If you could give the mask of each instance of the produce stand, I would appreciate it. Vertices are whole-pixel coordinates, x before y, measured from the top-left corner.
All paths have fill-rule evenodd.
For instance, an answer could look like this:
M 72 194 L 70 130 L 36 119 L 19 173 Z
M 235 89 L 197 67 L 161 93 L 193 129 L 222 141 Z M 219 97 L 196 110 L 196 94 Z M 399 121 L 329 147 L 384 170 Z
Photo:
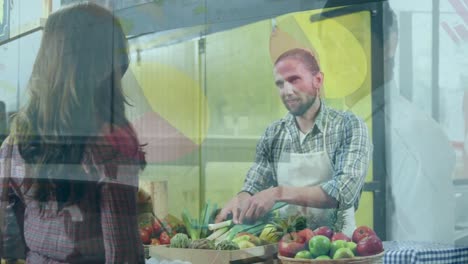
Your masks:
M 468 245 L 463 246 L 459 246 L 430 242 L 400 241 L 383 241 L 385 252 L 371 257 L 357 257 L 352 259 L 332 260 L 302 260 L 282 257 L 276 255 L 277 250 L 276 245 L 269 245 L 262 251 L 259 247 L 236 251 L 197 250 L 191 249 L 173 249 L 166 246 L 145 246 L 150 256 L 160 259 L 189 261 L 193 264 L 202 263 L 260 263 L 303 264 L 310 263 L 314 264 L 371 263 L 398 264 L 402 263 L 409 264 L 441 263 L 448 264 L 455 264 L 468 263 Z M 269 247 L 274 250 L 273 256 L 270 254 Z M 192 255 L 191 259 L 188 255 Z
M 209 263 L 230 264 L 268 263 L 275 263 L 273 262 L 277 257 L 277 244 L 270 244 L 268 245 L 238 250 L 216 250 L 194 249 L 187 249 L 171 248 L 165 245 L 159 246 L 148 246 L 149 256 L 159 259 L 172 260 L 179 260 L 191 262 L 193 264 L 205 264 Z

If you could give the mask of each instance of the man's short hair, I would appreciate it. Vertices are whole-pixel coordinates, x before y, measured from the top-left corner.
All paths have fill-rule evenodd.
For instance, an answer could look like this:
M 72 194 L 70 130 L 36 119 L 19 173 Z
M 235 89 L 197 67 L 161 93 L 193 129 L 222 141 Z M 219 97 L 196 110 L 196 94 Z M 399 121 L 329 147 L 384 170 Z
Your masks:
M 320 71 L 320 68 L 318 64 L 317 60 L 313 54 L 309 51 L 304 49 L 296 48 L 287 51 L 281 54 L 276 60 L 274 64 L 275 66 L 281 61 L 288 58 L 293 59 L 295 59 L 301 61 L 307 68 L 310 72 L 314 74 Z

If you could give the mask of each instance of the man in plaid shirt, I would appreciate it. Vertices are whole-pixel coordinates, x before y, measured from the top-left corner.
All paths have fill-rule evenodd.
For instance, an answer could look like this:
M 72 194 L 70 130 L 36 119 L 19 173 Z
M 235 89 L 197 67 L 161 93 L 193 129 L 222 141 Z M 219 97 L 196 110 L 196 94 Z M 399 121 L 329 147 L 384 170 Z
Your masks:
M 231 214 L 235 223 L 242 223 L 245 219 L 254 220 L 268 212 L 276 202 L 285 202 L 289 205 L 282 209 L 283 213 L 289 215 L 299 213 L 308 217 L 309 225 L 319 226 L 343 222 L 342 230 L 349 235 L 355 228 L 354 212 L 358 205 L 372 151 L 368 130 L 365 124 L 351 112 L 341 112 L 327 107 L 319 96 L 324 77 L 314 56 L 310 51 L 302 49 L 293 49 L 284 53 L 276 60 L 274 70 L 275 82 L 283 102 L 289 112 L 285 117 L 275 122 L 268 127 L 257 145 L 255 162 L 248 172 L 241 192 L 227 203 L 218 216 L 216 221 L 221 221 Z M 342 217 L 342 221 L 330 220 L 333 213 L 337 216 Z

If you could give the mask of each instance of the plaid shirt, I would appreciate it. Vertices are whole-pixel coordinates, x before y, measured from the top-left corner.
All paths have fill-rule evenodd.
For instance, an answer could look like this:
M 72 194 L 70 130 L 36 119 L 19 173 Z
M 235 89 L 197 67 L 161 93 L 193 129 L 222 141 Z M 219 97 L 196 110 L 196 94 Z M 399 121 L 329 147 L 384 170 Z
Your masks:
M 80 175 L 68 175 L 63 178 L 74 178 L 80 180 L 90 181 L 94 183 L 86 187 L 84 196 L 78 204 L 64 207 L 60 210 L 56 202 L 51 200 L 45 204 L 45 210 L 41 213 L 38 202 L 32 198 L 32 188 L 27 178 L 33 165 L 26 164 L 20 155 L 17 146 L 13 148 L 11 168 L 11 177 L 9 181 L 10 191 L 19 198 L 25 209 L 17 215 L 17 219 L 24 219 L 24 239 L 29 250 L 27 254 L 27 263 L 144 263 L 144 252 L 138 229 L 136 201 L 138 187 L 139 159 L 141 154 L 128 138 L 120 138 L 119 146 L 115 145 L 115 133 L 119 136 L 126 133 L 118 129 L 99 143 L 89 144 L 85 151 L 84 158 L 81 165 L 69 165 L 83 167 L 85 172 Z M 4 167 L 8 149 L 6 139 L 0 151 L 0 180 L 4 177 Z M 9 231 L 2 235 L 7 236 Z
M 323 151 L 323 130 L 327 121 L 327 130 L 325 134 L 325 147 L 332 165 L 333 173 L 332 179 L 321 184 L 323 190 L 338 201 L 340 210 L 344 210 L 354 206 L 357 210 L 360 195 L 365 179 L 372 152 L 372 147 L 366 125 L 356 116 L 350 112 L 342 112 L 326 107 L 322 100 L 320 110 L 316 118 L 314 127 L 306 136 L 301 145 L 299 133 L 294 116 L 289 113 L 283 118 L 275 122 L 269 126 L 257 145 L 255 162 L 248 172 L 242 191 L 248 192 L 252 194 L 271 187 L 277 186 L 277 168 L 281 153 L 285 151 L 296 153 L 303 153 Z

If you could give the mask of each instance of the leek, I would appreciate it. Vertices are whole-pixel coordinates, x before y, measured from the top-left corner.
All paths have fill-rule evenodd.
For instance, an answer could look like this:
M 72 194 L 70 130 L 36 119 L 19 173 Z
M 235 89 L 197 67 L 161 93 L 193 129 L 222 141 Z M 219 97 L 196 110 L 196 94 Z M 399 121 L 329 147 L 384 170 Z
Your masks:
M 216 239 L 225 233 L 228 233 L 226 232 L 230 229 L 227 227 L 222 228 L 218 229 L 205 239 L 211 240 L 215 240 Z
M 228 231 L 224 233 L 215 239 L 215 245 L 219 244 L 221 241 L 228 240 L 226 239 L 229 233 L 229 231 Z
M 236 225 L 229 230 L 228 234 L 226 239 L 230 240 L 234 239 L 237 234 L 243 232 L 247 232 L 252 234 L 255 235 L 259 234 L 263 229 L 266 224 L 265 222 L 261 221 L 257 221 L 257 222 L 251 225 L 242 224 Z
M 233 221 L 231 220 L 227 220 L 219 223 L 213 224 L 208 224 L 208 229 L 212 231 L 225 227 L 230 227 L 233 223 Z
M 212 204 L 209 203 L 211 202 L 207 202 L 201 215 L 200 218 L 201 229 L 200 238 L 204 238 L 208 236 L 209 231 L 209 223 L 213 221 L 215 216 L 214 217 L 214 213 L 217 209 L 217 205 L 216 203 Z
M 185 210 L 182 213 L 182 219 L 186 227 L 187 231 L 187 232 L 192 240 L 200 239 L 199 238 L 197 230 L 197 224 L 191 218 L 187 209 L 183 209 Z

